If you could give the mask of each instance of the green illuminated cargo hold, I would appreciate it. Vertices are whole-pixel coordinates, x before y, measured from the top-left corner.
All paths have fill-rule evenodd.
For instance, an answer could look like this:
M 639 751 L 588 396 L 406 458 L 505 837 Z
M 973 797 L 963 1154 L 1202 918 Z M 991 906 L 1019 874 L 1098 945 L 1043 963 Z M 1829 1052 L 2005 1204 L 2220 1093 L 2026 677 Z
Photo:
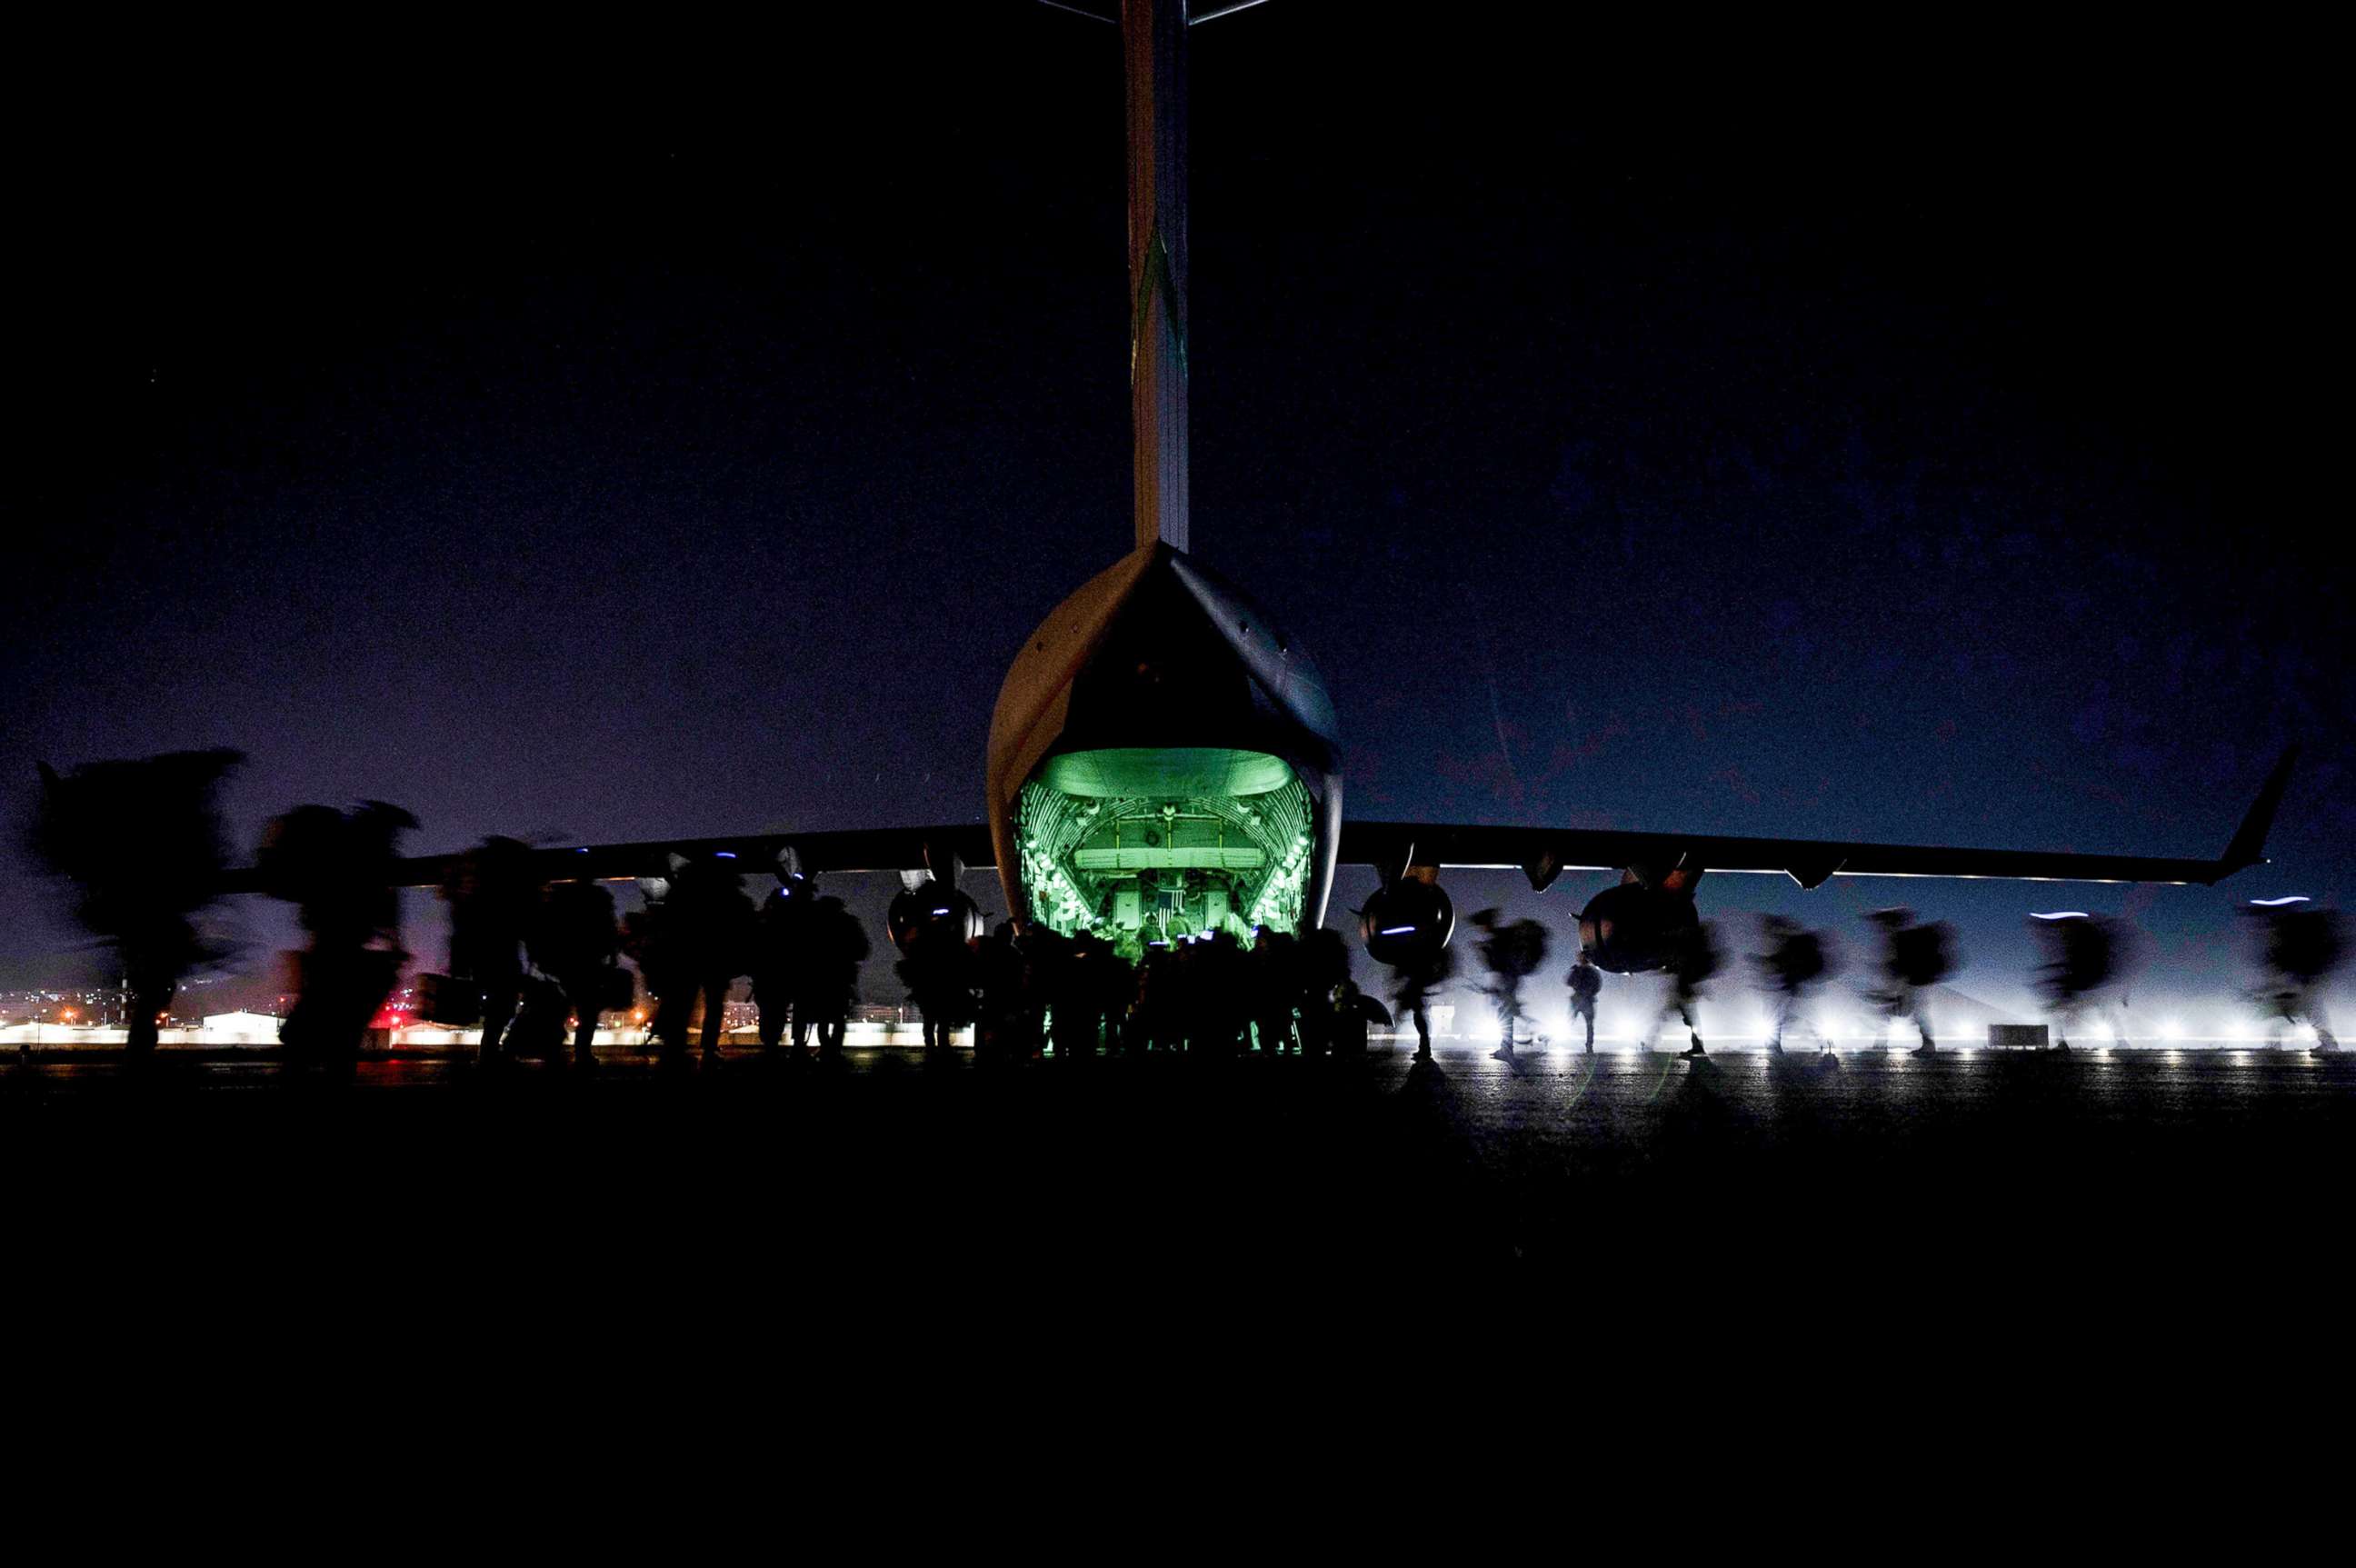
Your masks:
M 1247 940 L 1255 927 L 1296 930 L 1323 922 L 1339 832 L 1339 757 L 1330 703 L 1313 664 L 1283 631 L 1225 583 L 1166 543 L 1152 543 L 1091 580 L 1042 622 L 1011 668 L 992 723 L 989 785 L 993 843 L 1012 918 L 1070 933 L 1088 929 L 1134 956 L 1150 942 L 1223 929 Z
M 1023 880 L 1034 918 L 1066 934 L 1090 929 L 1134 955 L 1145 943 L 1223 929 L 1246 937 L 1256 925 L 1291 930 L 1299 925 L 1312 844 L 1310 795 L 1289 764 L 1267 753 L 1210 747 L 1106 748 L 1055 756 L 1020 792 L 1017 818 Z

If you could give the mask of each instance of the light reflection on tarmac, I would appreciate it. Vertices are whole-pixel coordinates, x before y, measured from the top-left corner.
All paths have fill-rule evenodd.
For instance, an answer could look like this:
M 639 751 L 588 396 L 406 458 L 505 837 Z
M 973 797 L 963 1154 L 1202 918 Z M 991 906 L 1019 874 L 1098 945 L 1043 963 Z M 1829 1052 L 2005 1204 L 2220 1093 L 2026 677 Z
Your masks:
M 361 1194 L 377 1227 L 398 1221 L 429 1273 L 455 1256 L 498 1273 L 520 1235 L 549 1256 L 683 1269 L 876 1269 L 973 1281 L 1020 1270 L 1165 1277 L 1306 1276 L 1467 1281 L 1543 1274 L 1681 1311 L 1871 1296 L 1879 1314 L 2042 1311 L 2054 1303 L 2167 1299 L 2170 1311 L 2284 1312 L 2336 1264 L 2356 1121 L 2356 1058 L 2262 1049 L 1878 1052 L 1730 1052 L 1697 1066 L 1667 1054 L 1529 1052 L 1512 1065 L 1445 1045 L 1430 1067 L 1383 1048 L 1363 1060 L 1124 1058 L 977 1063 L 970 1055 L 852 1048 L 840 1064 L 766 1061 L 751 1052 L 668 1069 L 631 1049 L 605 1053 L 591 1073 L 531 1062 L 488 1070 L 442 1055 L 363 1060 L 346 1082 L 290 1073 L 262 1056 L 167 1057 L 145 1073 L 93 1055 L 0 1071 L 0 1174 L 56 1207 L 170 1217 L 176 1234 L 254 1211 L 316 1236 L 346 1234 Z
M 2192 1041 L 2168 1047 L 2083 1047 L 2062 1051 L 1960 1047 L 1918 1058 L 1909 1048 L 1791 1049 L 1778 1058 L 1751 1046 L 1721 1048 L 1697 1064 L 1671 1051 L 1525 1049 L 1509 1064 L 1483 1046 L 1437 1046 L 1437 1070 L 1469 1090 L 1502 1093 L 1517 1084 L 1558 1097 L 1590 1092 L 1648 1099 L 1668 1086 L 1697 1079 L 1734 1099 L 1785 1094 L 1803 1083 L 1835 1100 L 1860 1086 L 1847 1074 L 1968 1094 L 1974 1082 L 2044 1067 L 2074 1069 L 2085 1086 L 2131 1082 L 2142 1088 L 2262 1095 L 2300 1085 L 2356 1082 L 2356 1052 L 2326 1053 L 2240 1041 Z M 188 1088 L 258 1088 L 288 1081 L 337 1081 L 358 1090 L 409 1090 L 499 1083 L 518 1087 L 585 1081 L 617 1087 L 633 1081 L 795 1082 L 803 1072 L 892 1077 L 913 1068 L 990 1075 L 1081 1073 L 1310 1074 L 1363 1084 L 1395 1082 L 1410 1072 L 1412 1053 L 1404 1047 L 1376 1047 L 1358 1061 L 1266 1058 L 1249 1050 L 1226 1062 L 1161 1053 L 1140 1058 L 1102 1055 L 1075 1063 L 1048 1051 L 1008 1064 L 981 1064 L 969 1048 L 953 1049 L 936 1063 L 908 1047 L 851 1047 L 838 1065 L 737 1049 L 668 1066 L 644 1048 L 605 1047 L 589 1074 L 558 1061 L 507 1060 L 487 1070 L 471 1054 L 431 1050 L 369 1054 L 341 1077 L 293 1071 L 273 1050 L 163 1050 L 145 1077 Z M 0 1096 L 45 1084 L 91 1089 L 139 1080 L 117 1050 L 83 1048 L 19 1056 L 0 1069 Z

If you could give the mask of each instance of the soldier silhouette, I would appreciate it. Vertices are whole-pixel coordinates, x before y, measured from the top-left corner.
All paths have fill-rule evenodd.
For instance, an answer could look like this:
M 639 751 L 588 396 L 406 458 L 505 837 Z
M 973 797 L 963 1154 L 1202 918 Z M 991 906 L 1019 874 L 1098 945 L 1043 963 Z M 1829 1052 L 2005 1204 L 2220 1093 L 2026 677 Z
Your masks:
M 681 938 L 680 924 L 672 902 L 672 882 L 666 877 L 642 877 L 638 881 L 644 906 L 623 920 L 623 949 L 637 965 L 653 1004 L 648 1032 L 657 1045 L 659 1058 L 668 1066 L 684 1063 L 695 985 L 693 956 Z
M 1912 1019 L 1922 1038 L 1912 1055 L 1932 1056 L 1937 1051 L 1928 1004 L 1928 993 L 1958 968 L 1952 929 L 1944 922 L 1917 923 L 1912 910 L 1895 908 L 1872 912 L 1866 918 L 1883 929 L 1881 983 L 1867 994 L 1885 1016 L 1885 1031 L 1880 1047 L 1886 1050 L 1901 1017 Z
M 297 998 L 283 1026 L 280 1036 L 292 1063 L 348 1068 L 407 955 L 398 946 L 400 906 L 395 880 L 398 835 L 418 825 L 407 811 L 381 801 L 368 801 L 348 813 L 319 805 L 300 806 L 273 821 L 256 857 L 263 891 L 296 904 L 301 923 L 312 940 L 298 962 Z
M 813 908 L 809 954 L 795 1007 L 795 1030 L 798 1046 L 802 1038 L 804 1012 L 817 1030 L 820 1060 L 840 1060 L 844 1047 L 848 1016 L 858 993 L 858 973 L 871 949 L 864 931 L 839 897 L 819 897 Z
M 195 921 L 218 897 L 228 858 L 227 839 L 217 800 L 220 780 L 242 757 L 232 750 L 211 750 L 86 765 L 62 777 L 46 764 L 38 765 L 42 799 L 34 822 L 33 847 L 47 866 L 77 885 L 76 916 L 88 931 L 114 948 L 129 992 L 125 1055 L 134 1064 L 149 1058 L 179 983 L 195 964 L 225 954 L 200 935 Z
M 500 1059 L 503 1035 L 517 1011 L 523 986 L 522 950 L 528 929 L 541 898 L 541 889 L 529 846 L 512 838 L 494 836 L 455 857 L 439 892 L 450 911 L 449 972 L 453 979 L 471 983 L 481 996 L 482 1013 L 478 1060 L 487 1065 Z
M 1079 1015 L 1074 940 L 1042 923 L 1036 923 L 1018 940 L 1027 960 L 1031 994 L 1029 1010 L 1042 1047 L 1052 1045 L 1057 1059 L 1074 1058 L 1087 1053 L 1081 1038 L 1086 1032 Z
M 1290 934 L 1262 928 L 1248 960 L 1253 1022 L 1259 1051 L 1265 1056 L 1282 1056 L 1294 1043 L 1294 1011 L 1299 1003 L 1301 968 L 1300 948 Z
M 1233 1058 L 1250 1029 L 1251 1001 L 1247 957 L 1233 933 L 1222 928 L 1194 943 L 1186 960 L 1193 969 L 1190 989 L 1199 1036 L 1197 1044 L 1215 1058 Z
M 1721 967 L 1722 958 L 1714 922 L 1701 922 L 1676 938 L 1668 971 L 1670 987 L 1645 1043 L 1647 1051 L 1674 1015 L 1688 1031 L 1689 1045 L 1680 1057 L 1695 1060 L 1707 1059 L 1707 1049 L 1697 1030 L 1696 1009 L 1703 988 Z
M 1516 1034 L 1521 1020 L 1520 992 L 1522 983 L 1543 964 L 1549 939 L 1545 927 L 1536 920 L 1522 919 L 1505 922 L 1496 908 L 1483 908 L 1472 916 L 1472 922 L 1483 931 L 1478 949 L 1490 977 L 1487 992 L 1499 1016 L 1501 1043 L 1492 1058 L 1510 1062 L 1515 1059 Z
M 1173 990 L 1176 983 L 1170 949 L 1149 942 L 1134 972 L 1134 987 L 1123 1035 L 1124 1054 L 1173 1048 Z
M 1090 958 L 1090 983 L 1093 993 L 1089 1002 L 1093 1019 L 1101 1024 L 1105 1047 L 1108 1055 L 1124 1047 L 1128 1010 L 1138 988 L 1135 969 L 1110 942 L 1091 935 L 1085 938 Z
M 1020 1052 L 1023 1017 L 1027 1006 L 1025 961 L 1015 942 L 1013 924 L 1002 920 L 978 944 L 976 972 L 981 997 L 976 1046 L 978 1058 L 992 1062 L 1005 1061 Z
M 1419 1044 L 1413 1059 L 1419 1064 L 1433 1062 L 1428 1009 L 1431 996 L 1444 986 L 1455 972 L 1455 955 L 1451 949 L 1442 948 L 1428 954 L 1413 957 L 1397 968 L 1393 994 L 1399 1015 L 1413 1018 Z
M 1784 917 L 1768 915 L 1761 921 L 1767 950 L 1754 956 L 1754 962 L 1777 993 L 1777 1008 L 1772 1035 L 1767 1048 L 1772 1055 L 1783 1055 L 1782 1038 L 1810 989 L 1830 972 L 1829 957 L 1822 936 Z M 1830 1042 L 1819 1038 L 1825 1049 L 1830 1049 Z
M 670 906 L 691 994 L 701 999 L 701 1056 L 708 1062 L 717 1060 L 723 1034 L 727 995 L 736 978 L 751 968 L 755 913 L 733 861 L 715 858 L 681 861 L 675 865 Z
M 1331 1016 L 1327 1028 L 1336 1056 L 1362 1059 L 1367 1051 L 1371 1025 L 1376 1022 L 1390 1025 L 1391 1017 L 1376 1002 L 1364 994 L 1352 980 L 1344 978 L 1335 988 L 1323 1009 Z
M 972 1019 L 973 955 L 958 927 L 946 920 L 927 920 L 916 928 L 896 970 L 921 1015 L 924 1047 L 929 1055 L 951 1046 L 956 1029 Z
M 533 963 L 556 981 L 574 1017 L 573 1060 L 581 1068 L 593 1066 L 594 1036 L 603 1012 L 627 1009 L 635 993 L 628 972 L 619 965 L 620 938 L 612 893 L 594 882 L 567 882 L 548 888 L 526 943 Z
M 2260 960 L 2265 977 L 2257 1000 L 2293 1028 L 2303 1020 L 2311 1024 L 2319 1036 L 2312 1052 L 2321 1055 L 2338 1048 L 2319 998 L 2325 983 L 2343 963 L 2348 948 L 2344 920 L 2338 911 L 2315 907 L 2286 907 L 2252 908 L 2261 926 Z
M 1583 1021 L 1585 1032 L 1584 1047 L 1586 1054 L 1593 1055 L 1597 1006 L 1601 986 L 1601 972 L 1588 951 L 1583 948 L 1569 972 L 1567 981 L 1571 995 L 1571 1005 L 1573 1015 Z
M 1349 1028 L 1337 1014 L 1336 993 L 1351 981 L 1352 957 L 1342 932 L 1322 926 L 1300 939 L 1297 974 L 1301 1043 L 1305 1056 L 1323 1056 L 1332 1045 L 1334 1030 Z M 1362 1024 L 1357 1030 L 1362 1047 L 1365 1032 Z
M 777 874 L 778 886 L 764 899 L 753 932 L 750 963 L 755 1000 L 758 1008 L 758 1036 L 763 1052 L 774 1055 L 784 1039 L 790 1020 L 795 1021 L 794 1044 L 798 1054 L 806 1046 L 807 1019 L 794 1020 L 795 1001 L 801 986 L 801 973 L 810 956 L 810 929 L 818 895 L 808 879 L 782 863 Z
M 2126 1002 L 2122 988 L 2131 940 L 2130 929 L 2122 922 L 2105 917 L 2075 915 L 2067 918 L 2032 920 L 2033 929 L 2052 956 L 2040 973 L 2039 983 L 2055 1024 L 2055 1049 L 2070 1050 L 2066 1031 L 2071 1022 L 2091 1007 L 2097 1008 L 2105 993 L 2124 1010 Z M 2115 1033 L 2122 1041 L 2126 1036 L 2124 1016 Z

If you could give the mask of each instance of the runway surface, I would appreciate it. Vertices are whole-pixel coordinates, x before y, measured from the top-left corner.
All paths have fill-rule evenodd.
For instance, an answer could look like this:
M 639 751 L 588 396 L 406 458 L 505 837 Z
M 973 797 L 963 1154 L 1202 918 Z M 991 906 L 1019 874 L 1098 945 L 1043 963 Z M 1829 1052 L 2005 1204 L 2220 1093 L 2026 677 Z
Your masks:
M 961 1051 L 937 1064 L 905 1051 L 854 1052 L 835 1067 L 737 1058 L 675 1072 L 623 1054 L 587 1074 L 531 1065 L 488 1073 L 430 1058 L 365 1062 L 348 1083 L 290 1079 L 273 1064 L 176 1058 L 144 1075 L 91 1059 L 0 1073 L 0 1160 L 39 1230 L 68 1249 L 91 1223 L 133 1229 L 176 1251 L 192 1236 L 266 1245 L 298 1232 L 327 1260 L 377 1259 L 395 1276 L 465 1269 L 529 1285 L 534 1270 L 685 1281 L 763 1294 L 848 1279 L 954 1294 L 1045 1277 L 1085 1279 L 1098 1294 L 1270 1280 L 1464 1290 L 1548 1283 L 1642 1313 L 1774 1316 L 1827 1306 L 1893 1323 L 1958 1315 L 2134 1310 L 2254 1317 L 2293 1314 L 2339 1263 L 2356 1112 L 2356 1059 L 2265 1050 L 2014 1053 L 1728 1055 L 1698 1067 L 1667 1056 L 1547 1054 L 1511 1065 L 1447 1049 L 1430 1067 L 1380 1050 L 1365 1061 L 1108 1059 L 980 1066 Z

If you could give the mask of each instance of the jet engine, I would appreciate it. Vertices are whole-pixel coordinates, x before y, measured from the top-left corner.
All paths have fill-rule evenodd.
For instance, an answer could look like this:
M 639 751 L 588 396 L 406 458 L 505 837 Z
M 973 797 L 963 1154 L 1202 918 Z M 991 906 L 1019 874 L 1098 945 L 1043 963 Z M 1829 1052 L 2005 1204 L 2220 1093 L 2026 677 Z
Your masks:
M 1699 920 L 1690 888 L 1647 887 L 1633 880 L 1607 889 L 1590 899 L 1579 917 L 1580 940 L 1600 969 L 1622 975 L 1669 969 L 1699 936 Z
M 1411 875 L 1399 877 L 1370 896 L 1361 912 L 1361 937 L 1368 955 L 1392 968 L 1416 967 L 1436 956 L 1451 940 L 1455 918 L 1451 898 L 1436 881 Z
M 929 927 L 944 930 L 960 944 L 978 939 L 985 932 L 983 916 L 972 898 L 935 880 L 926 880 L 896 895 L 887 908 L 886 929 L 894 948 L 905 954 L 920 931 Z

